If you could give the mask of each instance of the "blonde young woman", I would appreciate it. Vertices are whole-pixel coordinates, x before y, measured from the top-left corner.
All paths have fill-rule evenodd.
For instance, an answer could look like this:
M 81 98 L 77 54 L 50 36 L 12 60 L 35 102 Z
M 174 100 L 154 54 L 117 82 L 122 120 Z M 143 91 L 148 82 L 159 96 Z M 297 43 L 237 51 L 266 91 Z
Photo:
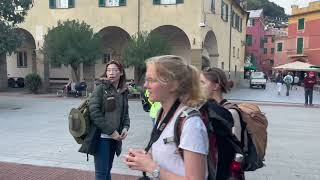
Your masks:
M 186 106 L 192 107 L 198 105 L 203 99 L 200 88 L 199 79 L 199 74 L 193 66 L 187 65 L 181 57 L 169 55 L 150 58 L 147 62 L 147 67 L 146 78 L 144 86 L 149 92 L 149 96 L 150 100 L 160 102 L 162 106 L 158 114 L 156 127 L 161 129 L 164 118 L 169 120 L 157 141 L 153 142 L 151 153 L 148 153 L 141 149 L 129 149 L 128 154 L 124 156 L 124 161 L 130 169 L 142 171 L 149 173 L 155 178 L 170 180 L 202 180 L 206 179 L 207 171 L 206 157 L 208 153 L 208 140 L 206 128 L 199 116 L 194 116 L 186 120 L 182 125 L 182 129 L 179 146 L 178 148 L 173 140 L 174 135 L 175 115 L 180 114 L 182 110 Z M 178 150 L 182 151 L 183 159 Z M 174 115 L 167 117 L 173 111 Z M 173 109 L 174 106 L 178 106 L 176 110 Z

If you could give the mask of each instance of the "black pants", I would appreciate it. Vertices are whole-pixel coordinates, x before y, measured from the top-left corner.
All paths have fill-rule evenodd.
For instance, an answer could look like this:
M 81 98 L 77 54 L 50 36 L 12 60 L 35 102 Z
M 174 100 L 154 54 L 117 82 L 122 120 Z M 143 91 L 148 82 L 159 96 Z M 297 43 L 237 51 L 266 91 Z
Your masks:
M 313 88 L 305 88 L 305 104 L 307 105 L 309 101 L 309 105 L 312 105 L 313 93 Z
M 289 96 L 289 92 L 291 84 L 290 83 L 286 83 L 286 89 L 287 87 L 286 96 Z

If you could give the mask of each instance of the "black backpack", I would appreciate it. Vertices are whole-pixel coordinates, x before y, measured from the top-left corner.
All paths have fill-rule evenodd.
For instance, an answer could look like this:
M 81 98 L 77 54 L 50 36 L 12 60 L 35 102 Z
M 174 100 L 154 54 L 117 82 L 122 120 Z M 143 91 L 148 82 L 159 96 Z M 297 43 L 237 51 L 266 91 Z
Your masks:
M 174 133 L 174 140 L 178 148 L 180 143 L 180 139 L 182 122 L 193 116 L 201 114 L 200 116 L 206 126 L 208 134 L 209 142 L 209 153 L 207 157 L 208 169 L 208 180 L 223 180 L 228 178 L 231 176 L 230 165 L 233 160 L 236 153 L 243 154 L 241 144 L 236 137 L 232 134 L 233 120 L 232 116 L 228 110 L 222 107 L 213 100 L 209 100 L 197 110 L 192 108 L 184 110 L 179 117 L 175 124 Z M 182 151 L 180 153 L 183 159 Z M 218 152 L 218 160 L 216 158 Z

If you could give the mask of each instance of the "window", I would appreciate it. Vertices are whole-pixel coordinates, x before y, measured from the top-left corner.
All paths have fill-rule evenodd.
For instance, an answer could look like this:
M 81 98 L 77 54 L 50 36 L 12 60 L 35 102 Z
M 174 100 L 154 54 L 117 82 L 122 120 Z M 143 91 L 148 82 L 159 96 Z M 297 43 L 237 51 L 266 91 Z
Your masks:
M 266 43 L 268 42 L 268 38 L 266 37 L 264 37 L 263 42 Z
M 237 58 L 239 58 L 239 47 L 237 50 Z
M 19 51 L 18 53 L 17 51 L 17 67 L 20 68 L 26 68 L 27 66 L 27 52 L 23 51 Z
M 126 0 L 99 0 L 99 7 L 113 7 L 126 6 Z
M 303 38 L 298 38 L 297 41 L 297 54 L 302 54 L 303 52 Z
M 111 53 L 105 53 L 103 56 L 102 63 L 105 64 L 109 62 L 109 60 L 110 62 L 112 58 Z
M 246 44 L 249 46 L 253 45 L 252 44 L 252 35 L 247 34 L 246 37 Z
M 227 22 L 228 22 L 228 7 L 229 9 L 228 5 L 229 4 L 227 4 L 223 1 L 222 0 L 221 7 L 221 16 L 222 20 L 223 20 Z
M 265 55 L 266 53 L 267 55 L 267 48 L 265 48 L 263 50 Z
M 185 1 L 181 0 L 153 0 L 153 4 L 164 4 L 162 5 L 169 4 L 181 4 Z
M 233 57 L 235 57 L 235 47 L 233 45 Z
M 264 38 L 260 38 L 260 48 L 264 48 Z
M 75 7 L 75 1 L 73 0 L 49 0 L 49 8 L 52 9 L 58 9 L 73 8 Z
M 250 27 L 253 27 L 255 24 L 255 19 L 249 19 L 249 20 L 248 24 L 249 22 L 248 26 Z
M 211 10 L 214 14 L 215 12 L 215 0 L 211 0 Z
M 224 70 L 224 62 L 221 62 L 221 69 Z
M 276 49 L 272 48 L 271 49 L 271 53 L 274 54 L 274 50 Z
M 273 35 L 272 37 L 272 43 L 276 42 L 275 41 L 275 37 Z
M 235 65 L 235 72 L 234 77 L 237 77 L 237 65 Z
M 282 51 L 282 48 L 283 44 L 281 43 L 277 43 L 277 51 L 280 52 Z
M 298 30 L 303 30 L 305 25 L 304 22 L 304 18 L 302 18 L 298 20 Z

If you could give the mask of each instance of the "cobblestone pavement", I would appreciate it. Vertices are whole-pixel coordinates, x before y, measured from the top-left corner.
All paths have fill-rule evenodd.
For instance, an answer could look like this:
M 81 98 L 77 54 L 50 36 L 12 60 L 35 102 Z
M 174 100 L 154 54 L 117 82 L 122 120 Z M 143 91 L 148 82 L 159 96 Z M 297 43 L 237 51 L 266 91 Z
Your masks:
M 2 180 L 5 175 L 9 171 L 4 168 L 8 162 L 38 166 L 58 167 L 93 171 L 94 169 L 92 157 L 86 162 L 86 155 L 77 152 L 79 145 L 75 143 L 68 131 L 67 115 L 71 107 L 76 107 L 82 100 L 74 98 L 59 98 L 49 95 L 32 96 L 23 94 L 0 93 L 0 137 L 2 137 L 2 143 L 0 143 L 0 166 L 0 179 Z M 268 135 L 268 145 L 266 157 L 266 167 L 253 172 L 246 173 L 247 180 L 320 180 L 320 156 L 316 153 L 320 151 L 319 135 L 320 121 L 320 111 L 317 105 L 312 108 L 303 106 L 303 101 L 300 103 L 302 90 L 292 93 L 289 98 L 276 95 L 270 85 L 267 90 L 255 89 L 234 89 L 228 97 L 237 101 L 248 100 L 253 101 L 257 101 L 261 108 L 266 114 L 269 120 Z M 124 146 L 123 151 L 126 152 L 129 147 L 136 148 L 142 148 L 147 142 L 150 132 L 152 124 L 148 116 L 142 109 L 140 101 L 129 101 L 130 108 L 131 126 L 128 137 L 124 142 Z M 122 158 L 116 158 L 112 172 L 118 174 L 140 175 L 139 172 L 129 170 L 122 162 Z M 316 91 L 314 99 L 319 98 L 319 93 Z M 314 103 L 319 105 L 319 99 Z M 288 102 L 281 100 L 287 98 Z M 42 171 L 40 167 L 36 171 Z M 47 178 L 37 178 L 40 179 L 49 179 Z

